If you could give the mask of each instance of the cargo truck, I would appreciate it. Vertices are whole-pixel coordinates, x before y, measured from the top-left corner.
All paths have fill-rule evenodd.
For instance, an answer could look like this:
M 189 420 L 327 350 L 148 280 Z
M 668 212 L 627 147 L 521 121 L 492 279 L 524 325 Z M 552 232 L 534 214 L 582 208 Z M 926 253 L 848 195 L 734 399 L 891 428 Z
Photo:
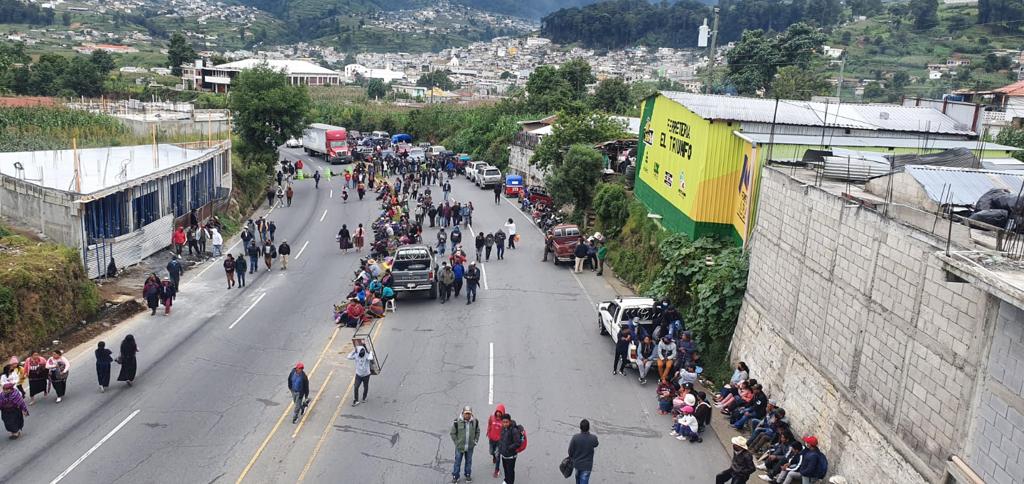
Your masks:
M 352 156 L 347 140 L 346 128 L 319 123 L 315 123 L 308 126 L 303 132 L 302 145 L 307 154 L 315 156 L 321 156 L 331 164 L 342 164 L 352 162 Z

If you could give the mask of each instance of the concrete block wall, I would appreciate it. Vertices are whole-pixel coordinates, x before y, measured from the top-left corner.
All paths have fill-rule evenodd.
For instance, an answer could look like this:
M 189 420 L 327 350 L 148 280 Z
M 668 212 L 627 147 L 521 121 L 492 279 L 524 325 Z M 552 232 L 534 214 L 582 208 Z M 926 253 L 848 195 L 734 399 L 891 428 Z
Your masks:
M 987 351 L 994 318 L 985 308 L 994 297 L 968 282 L 949 281 L 937 254 L 943 245 L 923 233 L 792 178 L 773 168 L 764 168 L 757 223 L 752 241 L 748 289 L 732 345 L 733 360 L 746 360 L 754 376 L 784 405 L 798 432 L 818 434 L 830 455 L 833 471 L 855 482 L 923 482 L 939 480 L 951 455 L 966 455 L 965 437 L 983 424 L 975 422 L 975 387 L 990 364 Z M 1013 387 L 1020 391 L 1024 370 L 1023 362 L 1015 376 L 1008 376 Z M 1024 342 L 1004 352 L 1024 360 Z M 1018 451 L 1001 462 L 1004 469 L 1022 455 Z M 1004 419 L 1024 415 L 1024 403 L 1019 414 L 1003 412 Z M 998 360 L 1003 369 L 1012 363 Z
M 0 216 L 6 217 L 19 224 L 33 229 L 45 235 L 50 241 L 76 248 L 80 247 L 82 242 L 82 233 L 81 222 L 71 196 L 67 193 L 46 189 L 10 176 L 0 175 Z

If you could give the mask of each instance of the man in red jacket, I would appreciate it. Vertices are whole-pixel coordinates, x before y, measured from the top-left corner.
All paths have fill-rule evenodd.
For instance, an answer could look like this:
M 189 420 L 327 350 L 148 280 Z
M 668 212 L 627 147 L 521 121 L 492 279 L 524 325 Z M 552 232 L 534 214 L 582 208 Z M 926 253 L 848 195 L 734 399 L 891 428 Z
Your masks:
M 182 253 L 182 249 L 186 241 L 186 235 L 183 226 L 178 226 L 175 230 L 172 235 L 172 243 L 174 247 L 175 254 L 180 256 Z
M 499 474 L 499 468 L 500 462 L 497 456 L 497 451 L 498 443 L 503 428 L 502 423 L 502 417 L 506 412 L 505 405 L 498 403 L 494 412 L 488 419 L 487 436 L 489 443 L 489 452 L 492 457 L 492 461 L 494 465 L 493 477 L 497 478 Z

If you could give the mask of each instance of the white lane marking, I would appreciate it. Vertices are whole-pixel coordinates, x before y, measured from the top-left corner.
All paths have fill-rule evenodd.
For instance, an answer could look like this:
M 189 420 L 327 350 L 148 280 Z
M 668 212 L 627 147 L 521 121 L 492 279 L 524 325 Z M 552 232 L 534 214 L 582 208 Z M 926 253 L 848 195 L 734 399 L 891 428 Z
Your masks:
M 493 405 L 494 399 L 494 343 L 490 341 L 489 348 L 489 378 L 488 401 L 488 405 Z
M 300 249 L 296 256 L 295 255 L 295 260 L 298 260 L 301 256 L 303 252 L 310 242 L 307 240 Z
M 591 306 L 596 307 L 594 301 L 587 290 L 584 286 L 579 278 L 575 272 L 569 271 L 581 289 Z
M 142 410 L 136 409 L 127 417 L 86 452 L 59 475 L 50 482 L 50 484 L 56 484 L 66 477 L 79 465 L 117 432 L 121 429 L 137 415 Z
M 231 329 L 241 321 L 260 301 L 265 297 L 266 293 L 263 293 L 230 325 L 229 324 L 229 329 Z
M 536 225 L 531 216 L 527 215 L 526 213 L 521 210 L 521 208 L 514 203 L 509 199 L 505 197 L 502 198 L 519 212 L 529 223 L 540 230 Z
M 237 245 L 241 242 L 241 239 L 238 239 L 227 251 L 228 253 L 232 252 Z
M 333 189 L 331 189 L 330 192 L 329 198 L 333 198 Z
M 467 225 L 468 228 L 472 237 L 475 238 L 475 233 L 473 228 L 472 225 Z
M 325 209 L 321 217 L 320 218 L 320 222 L 323 222 L 325 218 L 327 213 L 327 209 Z
M 480 263 L 481 276 L 483 288 L 486 290 L 489 290 L 487 281 L 486 272 L 485 268 L 483 263 Z

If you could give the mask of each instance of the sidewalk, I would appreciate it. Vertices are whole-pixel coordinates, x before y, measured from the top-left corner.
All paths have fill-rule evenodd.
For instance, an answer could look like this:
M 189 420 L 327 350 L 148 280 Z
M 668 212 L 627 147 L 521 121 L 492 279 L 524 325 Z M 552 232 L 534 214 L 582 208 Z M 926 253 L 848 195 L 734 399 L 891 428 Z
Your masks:
M 597 273 L 586 270 L 582 273 L 574 275 L 584 289 L 587 296 L 595 306 L 602 301 L 618 297 L 629 297 L 638 295 L 614 274 L 614 270 L 606 263 L 602 277 L 595 277 Z M 732 446 L 731 441 L 732 437 L 739 435 L 747 436 L 732 428 L 716 408 L 712 407 L 712 416 L 710 430 L 704 433 L 705 442 L 717 441 L 723 448 L 728 455 L 732 456 Z M 707 393 L 710 399 L 715 390 L 709 389 L 698 383 L 696 388 Z M 671 424 L 666 417 L 665 421 L 666 429 Z

